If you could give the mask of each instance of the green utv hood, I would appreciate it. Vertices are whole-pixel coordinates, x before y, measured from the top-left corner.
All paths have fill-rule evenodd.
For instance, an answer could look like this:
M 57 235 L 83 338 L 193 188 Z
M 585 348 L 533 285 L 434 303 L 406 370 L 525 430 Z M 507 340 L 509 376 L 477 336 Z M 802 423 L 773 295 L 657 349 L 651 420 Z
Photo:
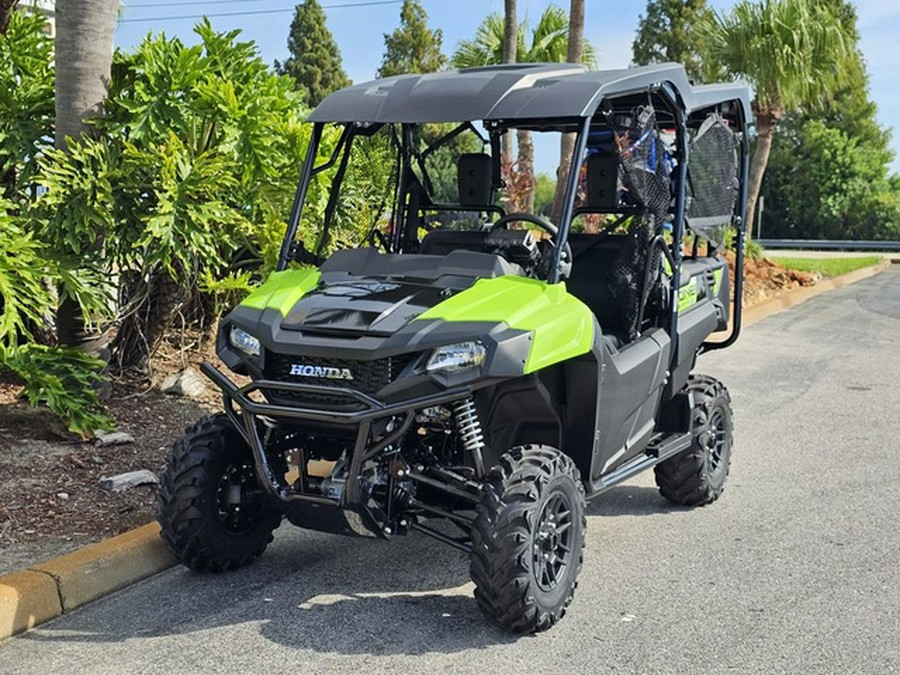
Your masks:
M 594 340 L 594 318 L 586 305 L 568 293 L 564 283 L 554 284 L 519 276 L 504 276 L 498 278 L 478 280 L 474 285 L 422 313 L 416 320 L 431 320 L 438 319 L 449 322 L 504 322 L 509 328 L 533 332 L 533 343 L 526 362 L 524 372 L 529 373 L 588 352 Z
M 321 277 L 320 271 L 315 268 L 303 268 L 301 269 L 289 269 L 272 273 L 269 277 L 260 287 L 255 290 L 240 304 L 245 307 L 262 310 L 267 309 L 276 309 L 284 317 L 304 295 L 316 287 Z
M 427 321 L 454 324 L 502 325 L 510 329 L 530 334 L 530 344 L 523 368 L 526 374 L 589 352 L 594 338 L 594 318 L 589 309 L 567 291 L 564 284 L 552 284 L 495 270 L 492 277 L 472 279 L 458 274 L 450 256 L 429 263 L 431 267 L 442 265 L 447 274 L 435 271 L 435 278 L 426 280 L 412 270 L 396 269 L 404 262 L 398 258 L 381 256 L 395 274 L 387 277 L 382 270 L 359 269 L 350 271 L 308 268 L 275 272 L 238 307 L 232 317 L 244 316 L 239 322 L 270 347 L 281 344 L 289 353 L 304 345 L 301 352 L 322 347 L 321 340 L 332 341 L 340 332 L 348 331 L 348 337 L 366 335 L 385 342 L 379 343 L 395 349 L 416 332 L 415 326 Z M 279 314 L 271 326 L 261 313 L 273 311 Z M 423 265 L 415 256 L 404 256 L 406 264 Z M 296 331 L 302 331 L 305 336 L 301 340 Z

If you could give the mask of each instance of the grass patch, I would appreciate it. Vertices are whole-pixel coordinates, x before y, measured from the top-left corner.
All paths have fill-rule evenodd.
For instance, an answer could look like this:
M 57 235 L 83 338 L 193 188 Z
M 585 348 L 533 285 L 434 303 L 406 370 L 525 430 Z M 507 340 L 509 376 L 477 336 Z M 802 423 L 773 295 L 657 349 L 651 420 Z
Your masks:
M 883 259 L 879 256 L 868 256 L 864 257 L 834 258 L 772 257 L 772 259 L 787 268 L 800 271 L 817 273 L 825 277 L 838 276 L 851 272 L 858 269 L 874 265 Z

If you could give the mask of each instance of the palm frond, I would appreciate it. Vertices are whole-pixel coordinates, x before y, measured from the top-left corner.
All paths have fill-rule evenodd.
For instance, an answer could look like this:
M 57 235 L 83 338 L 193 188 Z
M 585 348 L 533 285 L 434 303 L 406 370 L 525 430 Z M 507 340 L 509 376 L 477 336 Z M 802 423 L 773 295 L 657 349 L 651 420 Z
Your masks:
M 568 27 L 569 19 L 567 11 L 550 4 L 543 13 L 529 36 L 527 21 L 519 23 L 517 35 L 517 63 L 540 62 L 561 63 L 567 61 Z M 502 62 L 504 29 L 504 20 L 500 14 L 490 14 L 479 26 L 473 39 L 460 41 L 451 59 L 451 64 L 455 67 L 460 68 L 498 64 Z M 596 49 L 585 40 L 583 46 L 583 62 L 591 67 L 596 65 Z
M 742 0 L 728 14 L 714 13 L 709 21 L 700 27 L 704 37 L 706 56 L 703 62 L 720 71 L 705 74 L 710 77 L 725 75 L 748 80 L 755 88 L 757 108 L 767 110 L 796 109 L 816 102 L 827 96 L 845 81 L 853 60 L 854 49 L 840 20 L 827 4 L 812 0 L 764 0 L 757 2 Z

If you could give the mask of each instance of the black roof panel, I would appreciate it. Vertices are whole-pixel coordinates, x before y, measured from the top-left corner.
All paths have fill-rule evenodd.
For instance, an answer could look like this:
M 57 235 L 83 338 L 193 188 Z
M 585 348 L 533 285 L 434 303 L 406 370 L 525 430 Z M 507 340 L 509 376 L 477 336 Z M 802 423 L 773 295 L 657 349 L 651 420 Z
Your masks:
M 681 64 L 664 63 L 627 69 L 591 71 L 578 64 L 521 64 L 443 71 L 438 73 L 401 75 L 351 86 L 333 93 L 310 113 L 307 121 L 328 122 L 413 123 L 562 118 L 575 118 L 593 115 L 603 98 L 643 90 L 653 85 L 668 82 L 682 95 L 688 112 L 728 100 L 741 100 L 745 117 L 750 112 L 748 87 L 738 84 L 691 86 Z

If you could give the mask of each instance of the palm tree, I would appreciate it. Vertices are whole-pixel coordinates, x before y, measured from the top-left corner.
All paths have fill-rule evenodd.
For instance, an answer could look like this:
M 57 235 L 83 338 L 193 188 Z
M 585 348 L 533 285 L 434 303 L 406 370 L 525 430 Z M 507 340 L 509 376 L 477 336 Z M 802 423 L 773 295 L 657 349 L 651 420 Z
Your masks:
M 569 17 L 567 41 L 567 62 L 572 63 L 582 62 L 584 58 L 583 48 L 584 44 L 584 0 L 571 0 Z M 557 174 L 557 182 L 551 214 L 552 221 L 558 222 L 561 214 L 566 185 L 573 158 L 575 134 L 563 134 L 561 139 L 560 162 Z
M 518 28 L 516 0 L 505 0 L 504 5 L 504 33 L 502 63 L 515 63 L 517 58 L 518 34 Z
M 113 50 L 113 36 L 120 5 L 119 0 L 66 0 L 56 4 L 55 69 L 56 114 L 55 119 L 55 143 L 58 148 L 66 149 L 68 136 L 75 137 L 89 131 L 84 120 L 101 115 L 110 75 Z M 97 355 L 105 351 L 108 338 L 105 334 L 95 334 L 88 331 L 78 304 L 74 300 L 66 298 L 61 304 L 57 318 L 58 337 L 62 344 L 79 346 Z M 102 241 L 102 233 L 98 233 L 98 241 Z
M 525 44 L 528 33 L 527 21 L 521 22 L 518 27 L 516 53 L 518 62 L 566 62 L 568 55 L 568 34 L 570 19 L 567 11 L 552 5 L 544 11 L 530 36 L 530 44 Z M 461 41 L 451 58 L 451 63 L 454 67 L 461 68 L 497 64 L 503 63 L 505 20 L 500 14 L 492 14 L 485 18 L 479 26 L 473 39 Z M 596 51 L 592 45 L 582 40 L 580 46 L 580 57 L 578 61 L 594 67 L 596 58 Z M 583 12 L 580 19 L 583 27 Z
M 520 23 L 517 30 L 516 53 L 518 62 L 566 62 L 568 54 L 568 39 L 569 17 L 563 9 L 551 5 L 544 11 L 530 36 L 530 42 L 525 42 L 529 36 L 526 22 Z M 503 63 L 505 20 L 499 14 L 491 14 L 478 26 L 474 39 L 461 41 L 451 59 L 452 66 L 463 68 Z M 519 129 L 517 136 L 519 169 L 530 177 L 530 186 L 522 196 L 526 211 L 532 211 L 534 194 L 533 157 L 533 145 L 530 132 Z M 594 66 L 596 53 L 592 45 L 581 40 L 579 62 Z
M 827 101 L 836 90 L 846 82 L 855 56 L 854 46 L 839 18 L 828 4 L 817 0 L 741 0 L 727 16 L 716 13 L 700 27 L 705 45 L 703 63 L 707 82 L 726 77 L 746 79 L 756 91 L 752 105 L 756 124 L 756 145 L 751 161 L 748 191 L 747 230 L 749 234 L 776 127 L 786 113 L 814 106 Z
M 504 5 L 504 23 L 502 64 L 515 64 L 517 59 L 518 35 L 518 29 L 516 0 L 505 0 Z M 502 153 L 508 163 L 511 161 L 512 153 L 512 137 L 507 133 L 503 138 L 502 149 Z

